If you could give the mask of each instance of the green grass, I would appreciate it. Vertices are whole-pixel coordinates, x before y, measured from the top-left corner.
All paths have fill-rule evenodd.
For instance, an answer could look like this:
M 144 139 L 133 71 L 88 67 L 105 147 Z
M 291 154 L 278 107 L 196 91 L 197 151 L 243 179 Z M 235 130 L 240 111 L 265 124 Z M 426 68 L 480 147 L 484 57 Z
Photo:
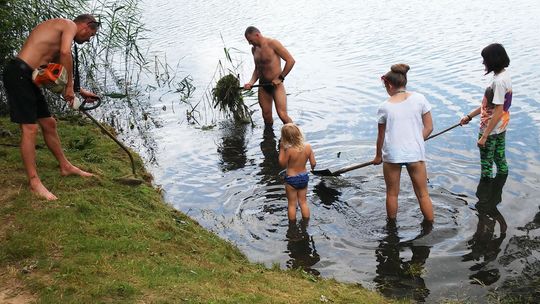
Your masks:
M 18 148 L 13 146 L 19 141 L 18 126 L 0 118 L 0 163 L 0 303 L 3 292 L 13 296 L 22 295 L 39 303 L 267 303 L 320 303 L 326 301 L 336 303 L 387 303 L 391 301 L 374 292 L 368 291 L 357 285 L 344 284 L 311 276 L 300 270 L 286 271 L 250 263 L 236 247 L 204 229 L 196 222 L 164 202 L 159 191 L 150 185 L 129 186 L 117 183 L 112 179 L 130 174 L 129 161 L 125 154 L 93 125 L 79 121 L 59 121 L 59 132 L 68 158 L 75 164 L 99 175 L 95 178 L 61 177 L 56 162 L 40 138 L 37 155 L 38 171 L 44 183 L 60 200 L 48 202 L 37 198 L 29 192 Z M 139 173 L 144 171 L 139 157 L 137 163 Z

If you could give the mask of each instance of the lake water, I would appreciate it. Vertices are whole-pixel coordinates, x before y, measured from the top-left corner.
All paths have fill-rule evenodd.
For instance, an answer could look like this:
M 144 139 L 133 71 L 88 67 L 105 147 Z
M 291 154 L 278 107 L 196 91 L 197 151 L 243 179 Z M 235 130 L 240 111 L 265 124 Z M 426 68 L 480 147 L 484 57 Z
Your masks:
M 224 60 L 223 46 L 230 48 L 243 82 L 249 80 L 253 69 L 250 47 L 242 36 L 246 26 L 255 25 L 267 36 L 279 39 L 296 59 L 296 64 L 286 80 L 289 114 L 301 127 L 315 151 L 319 169 L 334 169 L 371 160 L 374 156 L 377 127 L 376 114 L 378 106 L 387 96 L 379 78 L 395 63 L 405 62 L 410 65 L 408 90 L 422 92 L 432 105 L 435 132 L 457 123 L 462 116 L 478 106 L 491 75 L 484 76 L 480 50 L 492 42 L 502 42 L 510 56 L 514 95 L 506 149 L 510 172 L 507 182 L 493 187 L 502 189 L 502 199 L 484 195 L 487 186 L 479 183 L 479 154 L 476 144 L 478 119 L 427 142 L 429 186 L 434 206 L 436 222 L 431 233 L 422 232 L 420 212 L 407 173 L 402 174 L 397 227 L 387 227 L 385 219 L 385 189 L 381 166 L 372 166 L 347 173 L 340 177 L 311 177 L 308 196 L 312 216 L 308 226 L 289 227 L 284 186 L 278 175 L 277 146 L 281 124 L 274 110 L 274 130 L 264 130 L 260 110 L 254 113 L 256 126 L 236 126 L 226 119 L 219 119 L 215 128 L 207 130 L 188 124 L 185 115 L 186 108 L 177 102 L 178 97 L 161 90 L 151 92 L 148 96 L 162 126 L 151 131 L 156 150 L 151 171 L 164 190 L 167 201 L 225 239 L 237 245 L 252 261 L 289 268 L 301 267 L 310 273 L 347 282 L 356 282 L 389 296 L 406 297 L 429 302 L 450 298 L 476 302 L 488 301 L 487 294 L 495 289 L 538 297 L 540 291 L 531 282 L 540 275 L 540 213 L 538 199 L 540 192 L 540 119 L 539 108 L 540 7 L 536 1 L 416 1 L 182 1 L 154 0 L 143 2 L 143 22 L 147 25 L 150 49 L 173 66 L 180 62 L 181 73 L 190 74 L 197 89 L 192 101 L 199 100 L 213 76 L 219 60 Z M 499 206 L 484 210 L 477 205 L 485 204 L 500 202 Z M 500 233 L 505 222 L 508 229 Z

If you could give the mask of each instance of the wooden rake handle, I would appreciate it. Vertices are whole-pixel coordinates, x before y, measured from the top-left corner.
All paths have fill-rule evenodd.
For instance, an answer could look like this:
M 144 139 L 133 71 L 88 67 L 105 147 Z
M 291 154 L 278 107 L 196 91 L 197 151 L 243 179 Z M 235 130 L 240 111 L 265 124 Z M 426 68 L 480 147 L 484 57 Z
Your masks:
M 454 125 L 435 134 L 433 134 L 426 138 L 425 141 L 429 140 L 430 139 L 440 135 L 455 128 L 462 125 L 460 124 L 462 123 L 458 123 Z
M 333 172 L 332 173 L 333 176 L 337 176 L 343 173 L 357 169 L 365 167 L 371 165 L 373 165 L 373 161 L 368 161 L 370 162 L 367 162 L 350 166 L 342 168 Z

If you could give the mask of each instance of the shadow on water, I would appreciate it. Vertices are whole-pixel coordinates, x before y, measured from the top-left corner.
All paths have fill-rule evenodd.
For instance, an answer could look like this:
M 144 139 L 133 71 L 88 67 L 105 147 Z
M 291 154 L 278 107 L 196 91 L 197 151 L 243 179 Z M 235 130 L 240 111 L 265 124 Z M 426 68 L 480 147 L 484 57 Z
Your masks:
M 469 276 L 472 284 L 490 285 L 498 281 L 501 275 L 497 266 L 493 264 L 501 250 L 501 245 L 506 236 L 507 225 L 504 217 L 496 206 L 502 201 L 502 191 L 507 179 L 507 175 L 498 175 L 494 178 L 487 178 L 481 179 L 478 185 L 476 193 L 478 200 L 475 206 L 478 212 L 478 222 L 475 233 L 467 243 L 467 248 L 471 251 L 462 257 L 462 261 L 476 261 L 476 263 L 469 268 L 474 273 Z M 495 232 L 496 223 L 499 223 L 500 229 L 498 237 Z
M 314 186 L 313 192 L 318 196 L 320 200 L 323 205 L 329 207 L 336 203 L 340 201 L 341 192 L 331 187 L 327 186 L 324 180 L 323 180 L 318 183 L 318 184 Z
M 386 296 L 398 298 L 411 298 L 417 301 L 423 302 L 430 293 L 422 276 L 425 271 L 424 265 L 430 253 L 430 246 L 422 245 L 416 245 L 415 241 L 429 234 L 432 229 L 432 224 L 425 222 L 421 224 L 421 233 L 412 240 L 406 241 L 400 241 L 398 230 L 394 221 L 389 221 L 385 228 L 386 236 L 379 241 L 379 245 L 375 252 L 377 263 L 374 281 L 377 285 L 377 289 Z M 409 261 L 401 257 L 406 250 L 410 250 L 412 255 Z
M 502 255 L 499 259 L 499 263 L 506 267 L 511 266 L 515 269 L 517 264 L 521 269 L 521 273 L 514 270 L 514 275 L 507 277 L 501 285 L 496 291 L 499 298 L 510 301 L 526 303 L 536 303 L 540 297 L 540 262 L 536 257 L 540 251 L 540 237 L 537 230 L 540 228 L 540 209 L 535 215 L 532 220 L 521 227 L 517 230 L 525 231 L 525 235 L 519 235 L 512 236 L 505 247 Z
M 287 267 L 293 269 L 301 269 L 313 275 L 319 276 L 320 272 L 312 267 L 320 261 L 320 257 L 316 249 L 314 239 L 308 232 L 309 219 L 302 219 L 298 224 L 297 221 L 289 221 L 286 237 L 287 239 L 287 251 L 284 253 L 288 253 L 290 258 L 286 263 Z

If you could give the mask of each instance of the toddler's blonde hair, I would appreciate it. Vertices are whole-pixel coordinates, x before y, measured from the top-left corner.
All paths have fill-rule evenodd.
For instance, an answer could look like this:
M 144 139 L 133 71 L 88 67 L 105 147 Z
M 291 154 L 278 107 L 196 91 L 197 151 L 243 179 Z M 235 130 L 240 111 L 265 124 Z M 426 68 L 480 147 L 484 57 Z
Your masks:
M 297 148 L 301 150 L 304 148 L 304 137 L 299 127 L 293 123 L 288 123 L 282 126 L 281 133 L 281 142 L 285 148 L 293 147 Z

